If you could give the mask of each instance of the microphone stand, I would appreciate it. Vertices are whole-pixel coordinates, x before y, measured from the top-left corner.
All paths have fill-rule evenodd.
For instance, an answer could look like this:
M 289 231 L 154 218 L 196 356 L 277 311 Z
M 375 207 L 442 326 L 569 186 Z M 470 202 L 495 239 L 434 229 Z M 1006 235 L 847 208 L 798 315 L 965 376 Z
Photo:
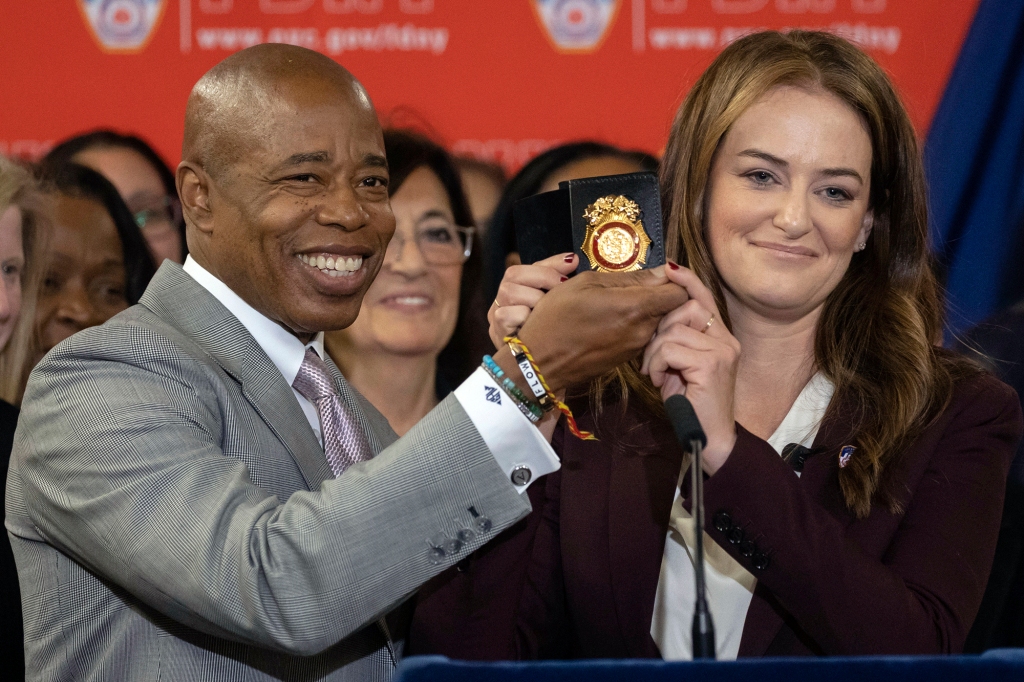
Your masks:
M 704 553 L 704 530 L 703 475 L 701 463 L 702 442 L 699 438 L 690 441 L 692 455 L 691 474 L 691 494 L 693 517 L 695 524 L 695 576 L 696 598 L 692 629 L 693 659 L 701 658 L 714 660 L 716 656 L 714 627 L 706 598 L 706 587 Z
M 691 403 L 685 396 L 675 395 L 665 401 L 666 411 L 682 447 L 691 454 L 691 498 L 696 540 L 694 556 L 696 598 L 692 626 L 692 659 L 711 659 L 716 659 L 714 628 L 706 597 L 706 585 L 703 535 L 704 531 L 703 476 L 701 461 L 703 447 L 706 443 L 706 437 Z

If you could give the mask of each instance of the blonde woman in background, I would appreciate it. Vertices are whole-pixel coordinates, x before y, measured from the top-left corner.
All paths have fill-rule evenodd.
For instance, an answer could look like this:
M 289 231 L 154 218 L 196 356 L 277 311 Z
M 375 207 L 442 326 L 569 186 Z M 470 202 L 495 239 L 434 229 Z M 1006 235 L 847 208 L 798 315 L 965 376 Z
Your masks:
M 39 250 L 41 199 L 30 173 L 24 168 L 0 156 L 0 472 L 5 489 L 8 465 L 21 397 L 34 354 L 32 322 L 35 308 L 35 297 L 40 279 L 35 257 Z M 0 659 L 11 679 L 23 677 L 23 644 L 20 597 L 15 566 L 6 532 L 0 542 Z

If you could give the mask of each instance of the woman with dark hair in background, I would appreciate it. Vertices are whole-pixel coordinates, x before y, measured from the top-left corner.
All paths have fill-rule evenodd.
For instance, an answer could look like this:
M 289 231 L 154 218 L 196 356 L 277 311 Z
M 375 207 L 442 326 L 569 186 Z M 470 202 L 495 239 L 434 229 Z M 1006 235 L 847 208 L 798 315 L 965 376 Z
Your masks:
M 325 347 L 348 381 L 383 413 L 397 433 L 401 436 L 478 367 L 477 358 L 490 350 L 480 292 L 480 256 L 472 220 L 456 167 L 445 150 L 427 139 L 408 131 L 385 131 L 384 140 L 389 169 L 391 204 L 397 227 L 379 273 L 363 299 L 359 315 L 350 328 L 326 333 Z M 319 267 L 328 270 L 339 266 L 326 257 Z
M 486 231 L 508 180 L 503 169 L 499 164 L 468 157 L 452 157 L 459 172 L 466 197 L 481 242 L 486 242 Z
M 643 356 L 569 399 L 582 427 L 599 440 L 577 440 L 560 424 L 552 441 L 563 468 L 528 490 L 535 509 L 527 520 L 421 591 L 408 651 L 480 658 L 595 657 L 691 658 L 696 538 L 703 533 L 708 601 L 716 630 L 716 657 L 959 653 L 981 602 L 994 552 L 1009 463 L 1022 431 L 1021 406 L 1011 389 L 963 357 L 940 348 L 943 307 L 929 252 L 924 175 L 914 129 L 893 86 L 878 64 L 854 45 L 829 33 L 794 30 L 752 34 L 727 46 L 697 82 L 676 115 L 663 161 L 661 179 L 669 279 L 685 287 L 691 299 L 664 318 Z M 556 263 L 510 269 L 499 293 L 501 314 L 492 314 L 492 336 L 511 334 L 566 271 Z M 688 464 L 661 402 L 678 394 L 689 399 L 708 439 L 702 458 L 707 525 L 698 529 L 690 512 Z
M 98 172 L 77 164 L 50 164 L 44 167 L 41 181 L 52 202 L 52 226 L 44 259 L 44 273 L 38 299 L 35 321 L 35 337 L 38 345 L 33 364 L 58 343 L 82 329 L 101 324 L 117 313 L 138 302 L 155 271 L 154 264 L 136 221 L 112 184 Z
M 152 147 L 139 137 L 108 130 L 97 130 L 67 139 L 54 147 L 42 161 L 43 168 L 73 162 L 91 168 L 104 176 L 116 187 L 144 236 L 157 267 L 166 259 L 182 264 L 187 254 L 184 223 L 177 194 L 174 173 Z
M 487 288 L 484 301 L 494 301 L 506 268 L 520 263 L 513 219 L 513 205 L 521 199 L 540 193 L 557 189 L 559 182 L 589 177 L 658 170 L 658 159 L 644 152 L 623 150 L 610 145 L 589 141 L 582 141 L 562 145 L 549 149 L 532 159 L 507 184 L 491 219 L 485 240 Z

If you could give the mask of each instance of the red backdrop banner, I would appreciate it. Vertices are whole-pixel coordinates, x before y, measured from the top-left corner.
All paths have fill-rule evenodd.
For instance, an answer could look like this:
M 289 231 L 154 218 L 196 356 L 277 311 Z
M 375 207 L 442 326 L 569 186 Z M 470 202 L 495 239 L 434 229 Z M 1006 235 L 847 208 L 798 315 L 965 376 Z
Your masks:
M 192 85 L 208 68 L 234 51 L 259 42 L 289 42 L 319 50 L 345 65 L 367 86 L 384 121 L 427 128 L 457 152 L 502 162 L 510 171 L 555 142 L 589 138 L 656 152 L 663 147 L 674 110 L 699 74 L 726 44 L 751 30 L 797 26 L 830 29 L 859 43 L 889 71 L 903 94 L 919 133 L 924 135 L 979 0 L 62 0 L 58 1 L 4 0 L 0 9 L 0 50 L 3 72 L 0 82 L 0 153 L 34 158 L 64 137 L 100 126 L 142 134 L 173 164 L 179 157 L 185 101 Z

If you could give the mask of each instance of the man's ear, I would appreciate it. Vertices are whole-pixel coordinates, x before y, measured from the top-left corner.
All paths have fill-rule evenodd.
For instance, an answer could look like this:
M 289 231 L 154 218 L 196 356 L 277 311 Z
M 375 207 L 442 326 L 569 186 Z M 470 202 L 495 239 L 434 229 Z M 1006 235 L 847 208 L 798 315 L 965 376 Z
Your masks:
M 210 199 L 210 187 L 211 179 L 204 169 L 196 163 L 189 161 L 182 161 L 177 168 L 176 181 L 177 188 L 186 222 L 193 225 L 202 232 L 208 234 L 213 231 L 213 218 Z

